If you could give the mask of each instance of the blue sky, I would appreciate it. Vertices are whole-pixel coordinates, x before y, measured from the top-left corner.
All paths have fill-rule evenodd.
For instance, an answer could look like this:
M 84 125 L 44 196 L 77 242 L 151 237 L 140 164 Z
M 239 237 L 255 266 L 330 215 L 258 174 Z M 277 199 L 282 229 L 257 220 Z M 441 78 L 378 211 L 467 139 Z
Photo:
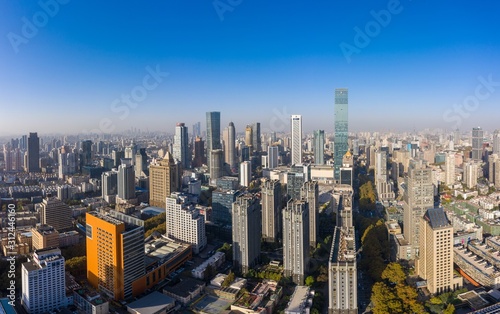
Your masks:
M 315 129 L 333 130 L 334 88 L 349 87 L 350 131 L 410 130 L 426 128 L 467 129 L 479 125 L 491 130 L 499 127 L 500 97 L 500 51 L 499 20 L 500 2 L 484 1 L 479 5 L 471 1 L 333 1 L 329 0 L 303 1 L 228 0 L 96 1 L 46 0 L 39 1 L 17 0 L 0 2 L 0 107 L 3 119 L 0 123 L 0 135 L 55 132 L 72 134 L 94 129 L 118 131 L 132 127 L 173 132 L 176 122 L 184 122 L 189 126 L 198 121 L 204 122 L 206 111 L 221 111 L 222 127 L 234 120 L 237 131 L 244 130 L 245 124 L 261 121 L 263 130 L 287 131 L 289 114 L 302 114 L 305 132 Z M 139 97 L 132 107 L 124 102 L 116 103 L 123 95 L 143 91 L 144 79 L 155 86 Z M 369 43 L 355 46 L 356 28 L 369 33 Z M 157 85 L 147 77 L 148 67 L 166 74 Z M 390 21 L 381 26 L 372 12 L 388 12 Z M 341 48 L 349 45 L 358 50 L 347 59 Z M 29 33 L 29 24 L 33 24 L 37 34 Z

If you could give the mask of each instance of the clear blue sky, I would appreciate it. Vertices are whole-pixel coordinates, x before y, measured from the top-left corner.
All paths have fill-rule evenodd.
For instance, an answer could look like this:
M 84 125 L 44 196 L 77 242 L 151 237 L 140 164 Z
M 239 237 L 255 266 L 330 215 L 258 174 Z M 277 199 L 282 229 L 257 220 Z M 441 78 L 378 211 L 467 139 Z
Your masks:
M 69 133 L 98 128 L 100 120 L 107 119 L 105 129 L 121 130 L 131 127 L 172 132 L 176 122 L 185 122 L 190 128 L 195 121 L 205 122 L 205 111 L 221 111 L 223 127 L 233 120 L 238 131 L 243 131 L 245 124 L 260 121 L 264 130 L 286 130 L 288 121 L 281 121 L 291 114 L 302 114 L 305 132 L 315 129 L 333 130 L 334 88 L 349 87 L 350 130 L 405 130 L 440 127 L 450 129 L 458 125 L 464 130 L 479 125 L 486 129 L 500 128 L 500 85 L 482 89 L 479 104 L 460 113 L 452 106 L 473 98 L 481 77 L 500 83 L 500 18 L 500 1 L 437 1 L 401 0 L 397 6 L 395 1 L 330 1 L 207 0 L 89 1 L 60 0 L 58 11 L 49 18 L 38 1 L 18 0 L 0 2 L 0 107 L 1 111 L 0 136 L 32 131 Z M 115 110 L 110 109 L 115 99 L 141 89 L 148 67 L 170 73 L 126 115 L 122 109 L 130 107 L 124 103 L 115 103 Z M 387 25 L 372 29 L 370 42 L 351 55 L 349 63 L 342 50 L 341 45 L 355 46 L 355 27 L 364 30 L 376 24 L 372 11 L 388 10 L 388 6 L 394 10 Z M 28 23 L 38 24 L 34 36 Z M 57 0 L 40 0 L 51 4 Z

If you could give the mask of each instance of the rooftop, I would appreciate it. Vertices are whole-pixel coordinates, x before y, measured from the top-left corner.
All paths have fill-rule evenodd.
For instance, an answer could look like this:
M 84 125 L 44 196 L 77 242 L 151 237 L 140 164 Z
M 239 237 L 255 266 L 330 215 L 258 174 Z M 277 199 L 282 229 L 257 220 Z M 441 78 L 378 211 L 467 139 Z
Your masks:
M 127 308 L 135 313 L 146 314 L 151 314 L 160 313 L 167 307 L 172 306 L 172 304 L 175 304 L 175 300 L 172 298 L 157 291 L 155 291 L 150 294 L 129 304 L 128 304 Z
M 424 216 L 424 219 L 428 221 L 433 229 L 448 227 L 450 226 L 450 223 L 443 209 L 444 208 L 432 208 L 427 210 Z
M 334 235 L 332 243 L 332 250 L 331 254 L 330 261 L 334 263 L 341 262 L 356 262 L 356 248 L 354 232 L 354 228 L 350 227 L 335 227 Z
M 288 311 L 296 313 L 302 313 L 303 309 L 306 308 L 310 308 L 312 305 L 312 300 L 308 300 L 310 296 L 310 291 L 309 287 L 305 286 L 297 286 L 294 291 L 293 295 L 292 295 L 288 305 L 286 311 Z

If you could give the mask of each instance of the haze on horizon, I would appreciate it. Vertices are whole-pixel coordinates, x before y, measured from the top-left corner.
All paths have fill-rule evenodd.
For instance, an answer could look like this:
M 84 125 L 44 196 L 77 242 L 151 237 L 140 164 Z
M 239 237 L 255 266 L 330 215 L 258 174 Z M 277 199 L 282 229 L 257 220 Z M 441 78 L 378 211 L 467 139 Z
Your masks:
M 497 34 L 500 22 L 496 16 L 500 4 L 493 1 L 477 4 L 461 2 L 451 4 L 422 1 L 378 1 L 367 3 L 317 1 L 313 4 L 299 1 L 282 5 L 261 0 L 243 2 L 226 11 L 214 7 L 213 3 L 159 1 L 126 6 L 121 3 L 43 1 L 9 1 L 1 4 L 0 29 L 4 35 L 0 45 L 0 106 L 3 110 L 0 137 L 34 132 L 75 134 L 99 128 L 99 123 L 105 119 L 106 128 L 118 132 L 134 127 L 143 130 L 173 132 L 176 122 L 185 122 L 190 129 L 195 122 L 205 123 L 205 111 L 221 111 L 222 129 L 232 120 L 240 133 L 248 123 L 260 122 L 263 130 L 288 132 L 290 114 L 302 114 L 306 133 L 318 128 L 333 132 L 334 88 L 349 87 L 349 113 L 350 131 L 407 131 L 431 128 L 470 130 L 474 125 L 490 131 L 497 128 L 500 109 L 500 75 L 499 71 L 500 39 Z M 57 10 L 45 7 L 39 3 L 57 3 Z M 138 101 L 126 102 L 134 92 Z M 48 19 L 34 21 L 45 13 Z M 30 23 L 36 28 L 26 33 Z

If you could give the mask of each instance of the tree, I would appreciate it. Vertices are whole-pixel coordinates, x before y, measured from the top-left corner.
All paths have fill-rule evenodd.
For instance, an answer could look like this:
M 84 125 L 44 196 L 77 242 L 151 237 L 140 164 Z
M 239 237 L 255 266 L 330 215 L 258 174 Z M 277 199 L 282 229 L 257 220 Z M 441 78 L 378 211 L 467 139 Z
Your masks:
M 386 280 L 390 283 L 398 284 L 403 284 L 406 276 L 402 267 L 399 263 L 389 263 L 382 273 L 381 276 L 382 279 Z
M 313 276 L 308 276 L 305 280 L 305 285 L 311 287 L 315 282 L 315 280 Z
M 86 275 L 87 267 L 87 261 L 86 256 L 81 256 L 77 257 L 74 257 L 70 259 L 66 260 L 65 265 L 66 270 L 70 272 L 72 275 L 77 276 L 82 276 Z
M 230 272 L 224 280 L 221 285 L 223 287 L 229 287 L 231 284 L 235 279 L 235 275 L 231 270 Z
M 448 306 L 446 308 L 443 312 L 443 314 L 453 314 L 455 312 L 455 308 L 453 304 L 448 304 Z

